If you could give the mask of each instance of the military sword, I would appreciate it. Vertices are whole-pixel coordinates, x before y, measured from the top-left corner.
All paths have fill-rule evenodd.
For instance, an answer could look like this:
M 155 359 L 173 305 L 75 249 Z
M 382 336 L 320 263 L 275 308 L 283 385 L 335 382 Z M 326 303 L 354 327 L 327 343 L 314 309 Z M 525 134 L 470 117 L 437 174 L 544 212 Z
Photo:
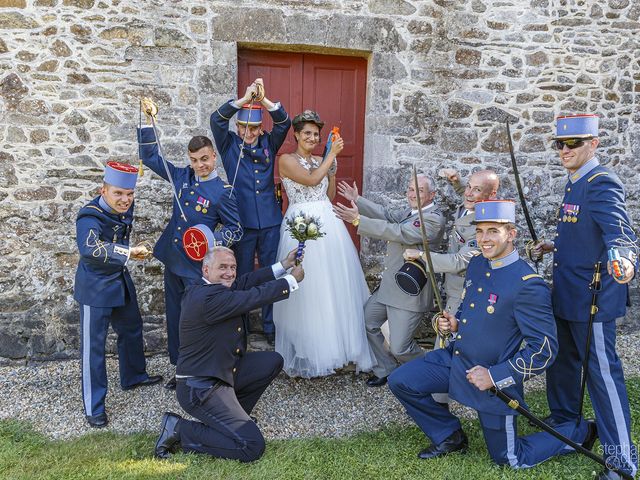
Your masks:
M 418 180 L 416 168 L 414 163 L 412 172 L 418 210 L 423 248 L 428 267 L 428 277 L 430 281 L 438 309 L 438 313 L 432 318 L 432 325 L 437 334 L 440 336 L 440 348 L 445 348 L 445 341 L 444 339 L 448 332 L 442 332 L 437 326 L 437 321 L 436 319 L 443 315 L 443 303 L 435 277 L 432 259 L 430 253 L 429 243 L 423 218 L 422 209 L 422 205 L 420 197 Z
M 534 245 L 538 243 L 538 237 L 535 231 L 532 220 L 529 213 L 521 183 L 510 132 L 509 119 L 505 121 L 512 167 L 513 168 L 516 187 L 523 212 L 531 238 L 531 240 L 527 243 L 526 248 L 529 258 L 533 260 L 530 252 Z M 540 260 L 534 260 L 536 267 Z
M 156 116 L 158 112 L 158 106 L 149 98 L 145 99 L 143 98 L 140 102 L 140 109 L 144 111 L 150 121 L 155 136 L 159 154 L 163 164 L 167 178 L 171 185 L 174 197 L 180 211 L 182 217 L 185 222 L 188 221 L 181 205 L 177 190 L 169 168 L 168 163 L 162 150 L 160 139 L 156 124 Z
M 597 262 L 594 266 L 594 273 L 592 283 L 588 286 L 592 291 L 592 299 L 591 303 L 585 351 L 582 364 L 582 372 L 579 409 L 578 422 L 582 417 L 585 390 L 591 341 L 594 318 L 598 310 L 597 303 L 597 299 L 599 292 L 601 289 L 601 262 Z
M 610 470 L 629 480 L 633 480 L 633 477 L 627 473 L 607 463 L 603 458 L 597 455 L 590 450 L 575 442 L 553 428 L 537 417 L 528 410 L 520 405 L 518 400 L 512 398 L 502 390 L 491 387 L 490 392 L 494 394 L 510 408 L 515 410 L 529 420 L 531 423 L 550 434 L 572 448 L 579 453 L 584 455 Z

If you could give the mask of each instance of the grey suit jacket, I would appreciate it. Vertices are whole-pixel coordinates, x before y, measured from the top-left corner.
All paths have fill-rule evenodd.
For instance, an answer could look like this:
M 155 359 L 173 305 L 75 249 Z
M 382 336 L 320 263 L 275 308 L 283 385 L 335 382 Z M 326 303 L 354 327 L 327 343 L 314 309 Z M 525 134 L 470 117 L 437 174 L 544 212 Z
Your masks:
M 387 241 L 387 251 L 385 255 L 384 270 L 378 293 L 378 301 L 383 304 L 405 310 L 416 312 L 423 312 L 430 308 L 433 294 L 430 284 L 426 285 L 420 295 L 412 296 L 405 293 L 396 285 L 395 274 L 404 264 L 403 253 L 406 248 L 422 248 L 422 238 L 419 217 L 418 213 L 412 214 L 410 208 L 394 211 L 390 211 L 381 206 L 362 197 L 358 197 L 357 204 L 360 215 L 360 222 L 357 234 Z M 438 250 L 442 243 L 445 224 L 445 219 L 435 206 L 423 209 L 423 214 L 427 236 L 432 250 Z
M 471 223 L 475 218 L 475 213 L 471 212 L 461 218 L 460 215 L 465 207 L 459 206 L 456 212 L 456 218 L 448 239 L 448 253 L 432 253 L 432 261 L 435 273 L 445 273 L 445 279 L 444 286 L 447 299 L 445 310 L 455 313 L 460 305 L 466 270 L 469 262 L 472 257 L 480 253 L 476 243 L 475 228 Z

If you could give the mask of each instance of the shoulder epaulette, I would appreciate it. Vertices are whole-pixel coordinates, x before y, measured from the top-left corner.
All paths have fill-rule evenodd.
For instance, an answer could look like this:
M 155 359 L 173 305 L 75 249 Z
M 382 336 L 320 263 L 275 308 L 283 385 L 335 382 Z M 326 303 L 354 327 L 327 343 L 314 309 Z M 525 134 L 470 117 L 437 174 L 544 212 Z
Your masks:
M 228 184 L 226 184 L 225 183 L 224 188 L 233 188 L 233 186 Z
M 477 256 L 481 254 L 481 251 L 477 250 L 473 250 L 475 251 L 471 251 L 471 253 L 473 256 Z
M 275 121 L 272 123 L 276 124 L 280 124 L 286 122 L 289 118 L 288 113 L 285 118 L 284 120 L 283 118 L 283 120 L 279 122 L 275 122 Z
M 85 208 L 92 208 L 100 212 L 100 213 L 104 213 L 104 211 L 100 208 L 94 205 L 89 205 Z
M 522 280 L 525 281 L 526 281 L 532 278 L 543 278 L 541 275 L 537 274 L 530 274 L 522 277 Z
M 587 181 L 590 182 L 596 178 L 601 175 L 609 175 L 609 173 L 607 172 L 599 172 L 589 177 Z

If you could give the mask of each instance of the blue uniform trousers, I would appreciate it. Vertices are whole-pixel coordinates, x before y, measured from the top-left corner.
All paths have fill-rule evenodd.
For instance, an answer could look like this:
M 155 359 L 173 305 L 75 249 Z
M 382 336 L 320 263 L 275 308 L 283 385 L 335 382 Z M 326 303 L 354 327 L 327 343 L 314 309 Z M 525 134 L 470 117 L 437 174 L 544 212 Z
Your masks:
M 623 372 L 622 364 L 615 350 L 616 331 L 615 320 L 604 322 L 593 322 L 588 364 L 587 386 L 594 411 L 604 459 L 611 465 L 624 470 L 633 475 L 637 472 L 637 451 L 630 438 L 630 410 Z M 547 370 L 547 396 L 552 418 L 559 421 L 576 420 L 578 416 L 582 361 L 584 356 L 588 331 L 588 322 L 574 322 L 556 317 L 559 352 L 554 364 Z
M 169 357 L 171 365 L 177 365 L 179 350 L 179 325 L 181 313 L 181 302 L 186 287 L 199 281 L 198 279 L 194 279 L 177 275 L 172 272 L 165 265 L 164 274 L 164 279 L 165 305 L 167 329 L 167 337 Z
M 137 302 L 129 300 L 123 307 L 96 307 L 80 304 L 80 347 L 83 401 L 85 414 L 91 416 L 104 413 L 105 409 L 105 399 L 107 391 L 107 378 L 105 356 L 105 346 L 109 323 L 116 333 L 121 387 L 127 387 L 148 379 L 143 348 L 142 321 L 138 307 Z
M 412 360 L 393 371 L 388 378 L 389 387 L 419 427 L 432 442 L 439 444 L 461 427 L 460 421 L 443 406 L 433 400 L 432 393 L 448 392 L 450 370 L 448 366 L 425 361 L 426 356 Z M 488 450 L 494 462 L 501 465 L 509 465 L 514 468 L 524 468 L 534 466 L 558 454 L 569 453 L 574 450 L 544 431 L 521 437 L 517 436 L 517 420 L 515 416 L 493 415 L 478 411 L 479 418 Z M 575 422 L 566 422 L 556 429 L 579 444 L 583 441 L 587 433 L 587 424 L 582 420 L 577 426 Z
M 283 365 L 283 358 L 276 352 L 249 352 L 237 361 L 237 372 L 233 387 L 216 379 L 178 378 L 177 387 L 177 398 L 184 411 L 201 421 L 182 419 L 178 421 L 177 428 L 183 452 L 196 452 L 205 453 L 218 458 L 234 459 L 245 462 L 257 460 L 263 453 L 265 448 L 265 441 L 258 427 L 249 415 L 262 394 L 281 370 Z
M 280 225 L 261 229 L 253 229 L 245 228 L 242 239 L 233 246 L 236 256 L 238 277 L 254 270 L 254 258 L 257 251 L 259 266 L 262 267 L 272 266 L 276 261 L 279 239 Z M 275 334 L 275 326 L 273 322 L 273 305 L 269 304 L 262 308 L 262 315 L 263 329 L 265 334 Z

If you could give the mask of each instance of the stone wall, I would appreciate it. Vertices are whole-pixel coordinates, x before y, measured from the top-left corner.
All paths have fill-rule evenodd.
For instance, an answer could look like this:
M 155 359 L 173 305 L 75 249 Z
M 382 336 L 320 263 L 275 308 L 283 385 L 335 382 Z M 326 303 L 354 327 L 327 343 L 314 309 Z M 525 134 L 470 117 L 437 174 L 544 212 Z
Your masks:
M 0 0 L 0 322 L 0 358 L 50 358 L 77 355 L 78 311 L 71 294 L 77 257 L 73 222 L 78 209 L 96 193 L 104 163 L 109 159 L 136 162 L 135 130 L 140 96 L 151 95 L 160 103 L 163 145 L 170 160 L 185 162 L 184 141 L 194 134 L 207 134 L 210 111 L 236 91 L 237 46 L 367 56 L 369 64 L 365 152 L 365 194 L 395 204 L 401 203 L 412 162 L 432 173 L 445 166 L 455 166 L 464 174 L 483 164 L 493 166 L 503 177 L 503 196 L 515 198 L 503 121 L 510 118 L 517 157 L 538 230 L 549 235 L 565 176 L 549 143 L 554 117 L 561 113 L 594 112 L 601 114 L 602 158 L 620 174 L 628 189 L 631 214 L 636 224 L 640 219 L 637 160 L 640 156 L 640 115 L 638 108 L 640 46 L 638 40 L 640 4 L 627 0 L 375 0 L 363 1 L 335 0 L 195 1 L 157 0 Z M 154 260 L 131 266 L 138 289 L 148 351 L 164 349 L 162 277 L 160 264 Z M 170 192 L 165 182 L 148 172 L 138 186 L 135 241 L 157 238 L 169 216 Z M 371 279 L 379 273 L 380 243 L 364 241 L 362 252 L 363 263 Z M 443 183 L 438 199 L 449 210 L 457 201 L 452 190 Z

